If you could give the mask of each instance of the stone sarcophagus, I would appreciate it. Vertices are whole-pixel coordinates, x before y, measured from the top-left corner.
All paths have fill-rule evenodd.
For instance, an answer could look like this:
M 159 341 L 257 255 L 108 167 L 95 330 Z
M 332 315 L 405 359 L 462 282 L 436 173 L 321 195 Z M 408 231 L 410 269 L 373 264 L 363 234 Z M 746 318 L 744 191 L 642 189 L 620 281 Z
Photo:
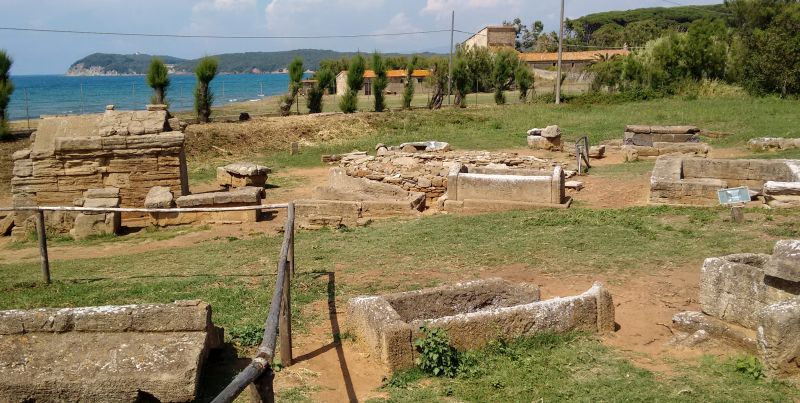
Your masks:
M 541 207 L 568 207 L 572 200 L 565 195 L 565 174 L 561 167 L 557 166 L 551 171 L 503 167 L 472 167 L 461 164 L 455 164 L 451 167 L 447 180 L 447 191 L 444 210 L 495 210 L 518 209 Z
M 507 339 L 531 335 L 541 332 L 568 332 L 572 331 L 603 332 L 613 331 L 615 327 L 614 305 L 610 294 L 599 282 L 581 295 L 541 301 L 539 287 L 529 284 L 516 284 L 497 278 L 464 282 L 426 289 L 382 296 L 365 296 L 352 298 L 348 302 L 348 316 L 349 324 L 365 344 L 370 348 L 393 370 L 412 367 L 417 353 L 413 345 L 414 340 L 422 337 L 420 326 L 442 328 L 446 330 L 452 346 L 459 350 L 477 349 L 500 337 Z

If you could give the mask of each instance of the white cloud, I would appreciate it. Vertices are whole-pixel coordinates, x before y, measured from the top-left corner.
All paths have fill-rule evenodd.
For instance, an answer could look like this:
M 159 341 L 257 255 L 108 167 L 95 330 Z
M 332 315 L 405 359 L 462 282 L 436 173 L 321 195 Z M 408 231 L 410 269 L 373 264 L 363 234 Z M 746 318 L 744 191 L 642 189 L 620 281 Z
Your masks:
M 197 12 L 210 10 L 225 11 L 229 11 L 240 10 L 256 6 L 256 0 L 205 0 L 193 6 L 192 11 Z
M 329 16 L 339 13 L 343 13 L 349 11 L 355 11 L 357 12 L 379 8 L 383 5 L 384 0 L 270 0 L 265 9 L 267 24 L 270 29 L 280 26 L 289 26 L 297 24 L 301 24 L 309 20 L 309 17 L 315 17 L 321 14 Z M 309 15 L 313 12 L 316 16 Z
M 469 0 L 465 1 L 461 0 L 427 0 L 425 7 L 420 11 L 423 13 L 428 13 L 439 14 L 447 12 L 448 13 L 453 10 L 488 8 L 494 8 L 504 6 L 518 6 L 521 4 L 521 0 Z
M 374 31 L 374 33 L 382 34 L 389 33 L 408 32 L 412 32 L 423 31 L 420 27 L 412 23 L 404 12 L 399 13 L 394 15 L 384 27 L 378 30 Z

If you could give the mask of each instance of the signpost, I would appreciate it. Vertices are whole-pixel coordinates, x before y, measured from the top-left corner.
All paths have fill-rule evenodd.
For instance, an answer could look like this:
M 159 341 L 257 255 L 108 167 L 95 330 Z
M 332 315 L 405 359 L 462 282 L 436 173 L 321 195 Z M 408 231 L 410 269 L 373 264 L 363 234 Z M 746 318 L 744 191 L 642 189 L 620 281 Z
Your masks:
M 733 222 L 740 223 L 744 221 L 743 210 L 743 205 L 751 200 L 750 191 L 748 187 L 744 186 L 740 187 L 718 190 L 718 197 L 720 204 L 731 206 L 731 218 Z

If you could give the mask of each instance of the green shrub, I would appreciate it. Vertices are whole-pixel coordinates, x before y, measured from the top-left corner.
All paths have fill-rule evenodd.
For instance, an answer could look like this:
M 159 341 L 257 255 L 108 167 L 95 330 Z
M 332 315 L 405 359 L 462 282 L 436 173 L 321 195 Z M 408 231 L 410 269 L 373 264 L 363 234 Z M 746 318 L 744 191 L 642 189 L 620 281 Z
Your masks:
M 5 50 L 0 49 L 0 139 L 6 140 L 12 137 L 6 124 L 7 122 L 7 114 L 6 116 L 7 107 L 10 102 L 10 98 L 14 90 L 14 85 L 10 78 L 10 69 L 13 63 L 13 59 L 7 54 Z
M 415 86 L 414 79 L 412 76 L 415 66 L 416 56 L 415 59 L 408 63 L 406 70 L 407 71 L 406 78 L 406 82 L 404 86 L 403 95 L 403 109 L 410 109 L 413 99 L 415 91 Z
M 245 326 L 243 327 L 235 327 L 230 329 L 229 334 L 232 341 L 241 346 L 246 347 L 258 346 L 261 343 L 264 330 L 259 326 Z
M 356 92 L 350 89 L 348 89 L 344 94 L 341 99 L 339 103 L 339 107 L 342 112 L 347 113 L 353 113 L 357 111 L 358 107 L 358 97 Z
M 441 376 L 454 377 L 457 373 L 459 366 L 459 354 L 457 350 L 450 345 L 448 336 L 445 330 L 440 328 L 428 328 L 425 324 L 420 328 L 424 336 L 414 341 L 414 346 L 421 355 L 416 359 L 416 363 L 422 371 L 435 376 Z
M 372 68 L 375 74 L 375 77 L 372 81 L 372 90 L 374 98 L 374 110 L 377 112 L 381 112 L 386 108 L 384 94 L 385 89 L 388 84 L 388 81 L 385 64 L 380 54 L 375 52 L 372 57 Z
M 735 365 L 736 371 L 748 377 L 758 380 L 764 378 L 765 376 L 763 364 L 758 360 L 758 358 L 752 355 L 745 355 L 735 359 Z

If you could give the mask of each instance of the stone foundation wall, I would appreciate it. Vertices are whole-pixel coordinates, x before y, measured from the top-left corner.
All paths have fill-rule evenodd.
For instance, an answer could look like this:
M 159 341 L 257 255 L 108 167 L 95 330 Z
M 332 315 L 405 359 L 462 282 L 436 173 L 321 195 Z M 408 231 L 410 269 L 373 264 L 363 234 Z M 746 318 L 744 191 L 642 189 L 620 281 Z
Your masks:
M 540 170 L 552 170 L 558 163 L 528 156 L 522 156 L 512 153 L 490 152 L 452 152 L 411 153 L 387 151 L 375 156 L 364 155 L 346 156 L 340 161 L 340 166 L 344 168 L 347 175 L 397 185 L 408 191 L 425 193 L 429 205 L 435 203 L 437 199 L 446 193 L 449 169 L 455 164 L 462 164 L 472 167 L 479 167 L 500 165 L 511 169 L 522 168 Z

